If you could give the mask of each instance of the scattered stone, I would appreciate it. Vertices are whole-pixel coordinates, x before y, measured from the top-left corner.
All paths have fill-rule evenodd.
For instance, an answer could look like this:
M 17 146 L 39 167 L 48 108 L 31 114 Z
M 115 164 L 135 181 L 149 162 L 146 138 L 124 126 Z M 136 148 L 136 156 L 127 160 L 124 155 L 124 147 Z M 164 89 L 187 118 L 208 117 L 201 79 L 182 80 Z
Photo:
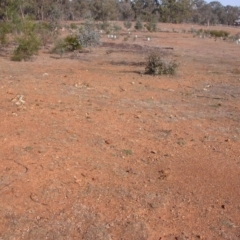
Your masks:
M 112 141 L 110 140 L 105 140 L 105 143 L 109 145 L 110 144 L 112 144 Z
M 21 95 L 17 95 L 13 100 L 12 98 L 12 102 L 13 102 L 17 105 L 25 104 L 25 100 L 24 102 L 23 97 L 25 96 Z

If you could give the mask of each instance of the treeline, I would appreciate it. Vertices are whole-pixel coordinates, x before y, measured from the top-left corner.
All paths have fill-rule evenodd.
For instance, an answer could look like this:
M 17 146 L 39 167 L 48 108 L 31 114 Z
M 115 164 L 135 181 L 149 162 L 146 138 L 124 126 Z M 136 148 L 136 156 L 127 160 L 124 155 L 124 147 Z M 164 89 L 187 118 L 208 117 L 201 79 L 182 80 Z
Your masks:
M 18 17 L 23 19 L 28 17 L 34 20 L 48 21 L 61 20 L 78 20 L 89 19 L 89 18 L 100 21 L 119 20 L 128 21 L 140 19 L 143 21 L 152 21 L 152 20 L 161 22 L 178 23 L 187 22 L 210 25 L 219 24 L 233 25 L 234 21 L 240 16 L 240 7 L 224 6 L 219 1 L 213 1 L 209 3 L 203 0 L 0 0 L 0 21 L 13 20 Z

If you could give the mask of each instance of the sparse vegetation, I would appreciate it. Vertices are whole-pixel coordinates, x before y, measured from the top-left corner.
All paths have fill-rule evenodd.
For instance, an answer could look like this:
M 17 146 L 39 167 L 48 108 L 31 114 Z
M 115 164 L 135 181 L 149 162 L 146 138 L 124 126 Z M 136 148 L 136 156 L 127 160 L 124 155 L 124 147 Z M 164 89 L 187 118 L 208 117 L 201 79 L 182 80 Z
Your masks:
M 0 22 L 0 46 L 6 45 L 8 43 L 8 39 L 7 35 L 12 31 L 12 28 L 11 24 L 2 22 Z
M 169 61 L 163 58 L 164 57 L 160 54 L 162 53 L 151 53 L 147 58 L 147 64 L 145 69 L 145 73 L 147 74 L 156 75 L 171 75 L 175 74 L 178 64 L 177 63 L 173 61 Z
M 132 26 L 132 22 L 130 21 L 126 21 L 124 22 L 124 26 L 126 29 L 130 29 Z
M 81 46 L 84 47 L 94 47 L 100 45 L 100 35 L 98 31 L 96 31 L 94 24 L 92 22 L 88 22 L 84 24 L 84 25 L 80 30 L 78 36 L 78 40 Z
M 26 34 L 22 36 L 17 38 L 17 41 L 18 45 L 15 50 L 14 49 L 13 55 L 11 58 L 12 61 L 16 61 L 29 60 L 33 55 L 38 53 L 38 51 L 40 48 L 40 42 L 36 35 L 32 34 Z
M 53 53 L 56 53 L 60 55 L 61 56 L 66 52 L 71 52 L 76 50 L 80 50 L 82 47 L 78 39 L 78 36 L 76 35 L 70 35 L 62 39 L 58 39 L 55 43 L 55 45 L 53 49 L 52 50 Z
M 107 33 L 111 32 L 110 31 L 111 24 L 107 21 L 103 21 L 103 22 L 96 25 L 97 29 L 99 30 L 103 30 Z
M 124 149 L 123 152 L 126 156 L 132 155 L 132 150 L 130 149 Z
M 156 32 L 157 30 L 157 20 L 155 19 L 151 19 L 146 25 L 146 29 L 151 32 Z
M 117 33 L 122 29 L 119 25 L 115 24 L 114 24 L 112 28 L 113 30 L 113 32 Z
M 204 30 L 202 29 L 196 30 L 192 28 L 190 31 L 190 32 L 195 34 L 197 36 L 203 36 L 210 37 L 221 38 L 219 37 L 226 39 L 230 34 L 229 32 L 222 30 Z
M 138 30 L 142 30 L 143 26 L 142 21 L 139 19 L 137 19 L 135 25 L 135 29 Z
M 77 29 L 78 27 L 75 23 L 71 23 L 70 26 L 71 29 Z

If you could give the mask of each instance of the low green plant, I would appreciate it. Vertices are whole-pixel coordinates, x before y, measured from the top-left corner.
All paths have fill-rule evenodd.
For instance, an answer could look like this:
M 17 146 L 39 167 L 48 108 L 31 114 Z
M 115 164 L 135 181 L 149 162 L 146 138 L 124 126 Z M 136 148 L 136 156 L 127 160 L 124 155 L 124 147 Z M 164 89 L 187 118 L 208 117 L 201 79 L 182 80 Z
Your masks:
M 220 30 L 209 30 L 209 34 L 213 37 L 228 37 L 230 33 L 226 31 Z
M 141 19 L 137 19 L 135 25 L 135 29 L 138 30 L 142 30 L 143 29 L 143 25 Z
M 0 45 L 6 45 L 8 42 L 8 38 L 7 36 L 10 32 L 11 34 L 12 29 L 12 25 L 9 23 L 0 22 Z
M 65 39 L 57 39 L 54 44 L 54 46 L 52 50 L 51 49 L 51 53 L 55 53 L 59 54 L 62 58 L 62 56 L 65 51 L 66 44 L 64 40 Z
M 123 153 L 128 156 L 131 155 L 132 155 L 132 150 L 130 149 L 125 149 L 124 148 Z
M 156 21 L 153 19 L 149 21 L 146 25 L 147 30 L 151 32 L 156 32 L 157 30 L 157 21 Z
M 18 61 L 27 60 L 31 59 L 32 56 L 38 53 L 38 51 L 40 48 L 40 42 L 36 35 L 32 33 L 28 33 L 30 34 L 25 34 L 22 36 L 17 38 L 16 40 L 18 44 L 18 45 L 14 51 L 12 56 L 11 59 L 13 61 Z
M 177 63 L 173 61 L 169 61 L 163 58 L 163 56 L 159 53 L 151 53 L 147 58 L 147 62 L 146 66 L 145 71 L 146 74 L 157 75 L 171 75 L 175 74 L 178 64 Z
M 64 40 L 65 44 L 65 50 L 67 51 L 71 51 L 80 50 L 82 47 L 79 41 L 77 36 L 75 35 L 71 35 L 67 36 Z
M 79 42 L 82 47 L 94 47 L 100 45 L 100 36 L 99 32 L 95 29 L 95 25 L 90 22 L 86 22 L 80 30 L 79 29 L 78 40 Z
M 113 32 L 118 33 L 122 28 L 118 25 L 114 24 L 112 28 L 113 30 Z
M 125 28 L 128 29 L 130 29 L 132 26 L 132 22 L 128 20 L 129 21 L 126 21 L 123 23 Z
M 53 33 L 51 24 L 47 22 L 39 22 L 36 27 L 35 33 L 36 32 L 37 36 L 38 35 L 41 42 L 44 47 L 46 47 L 48 43 L 49 44 L 53 43 L 56 38 L 55 34 Z
M 78 27 L 75 23 L 71 23 L 70 26 L 71 29 L 77 29 Z
M 103 22 L 96 25 L 97 29 L 100 30 L 104 30 L 105 32 L 110 31 L 111 24 L 107 21 L 103 21 Z
M 62 56 L 64 52 L 71 52 L 73 51 L 82 49 L 82 47 L 78 39 L 78 36 L 76 35 L 70 35 L 62 39 L 58 39 L 55 43 L 54 48 L 52 50 L 53 53 L 57 53 L 61 56 Z

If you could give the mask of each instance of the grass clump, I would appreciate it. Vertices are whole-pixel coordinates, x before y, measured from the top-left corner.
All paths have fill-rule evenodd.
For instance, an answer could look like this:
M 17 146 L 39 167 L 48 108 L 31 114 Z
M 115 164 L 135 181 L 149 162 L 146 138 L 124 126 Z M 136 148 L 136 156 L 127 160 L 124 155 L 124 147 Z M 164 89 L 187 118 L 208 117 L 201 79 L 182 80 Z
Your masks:
M 163 58 L 161 54 L 157 53 L 151 53 L 147 58 L 147 62 L 146 66 L 145 71 L 146 74 L 157 75 L 173 75 L 176 73 L 176 69 L 178 66 L 178 64 L 176 62 L 172 61 L 168 61 Z

